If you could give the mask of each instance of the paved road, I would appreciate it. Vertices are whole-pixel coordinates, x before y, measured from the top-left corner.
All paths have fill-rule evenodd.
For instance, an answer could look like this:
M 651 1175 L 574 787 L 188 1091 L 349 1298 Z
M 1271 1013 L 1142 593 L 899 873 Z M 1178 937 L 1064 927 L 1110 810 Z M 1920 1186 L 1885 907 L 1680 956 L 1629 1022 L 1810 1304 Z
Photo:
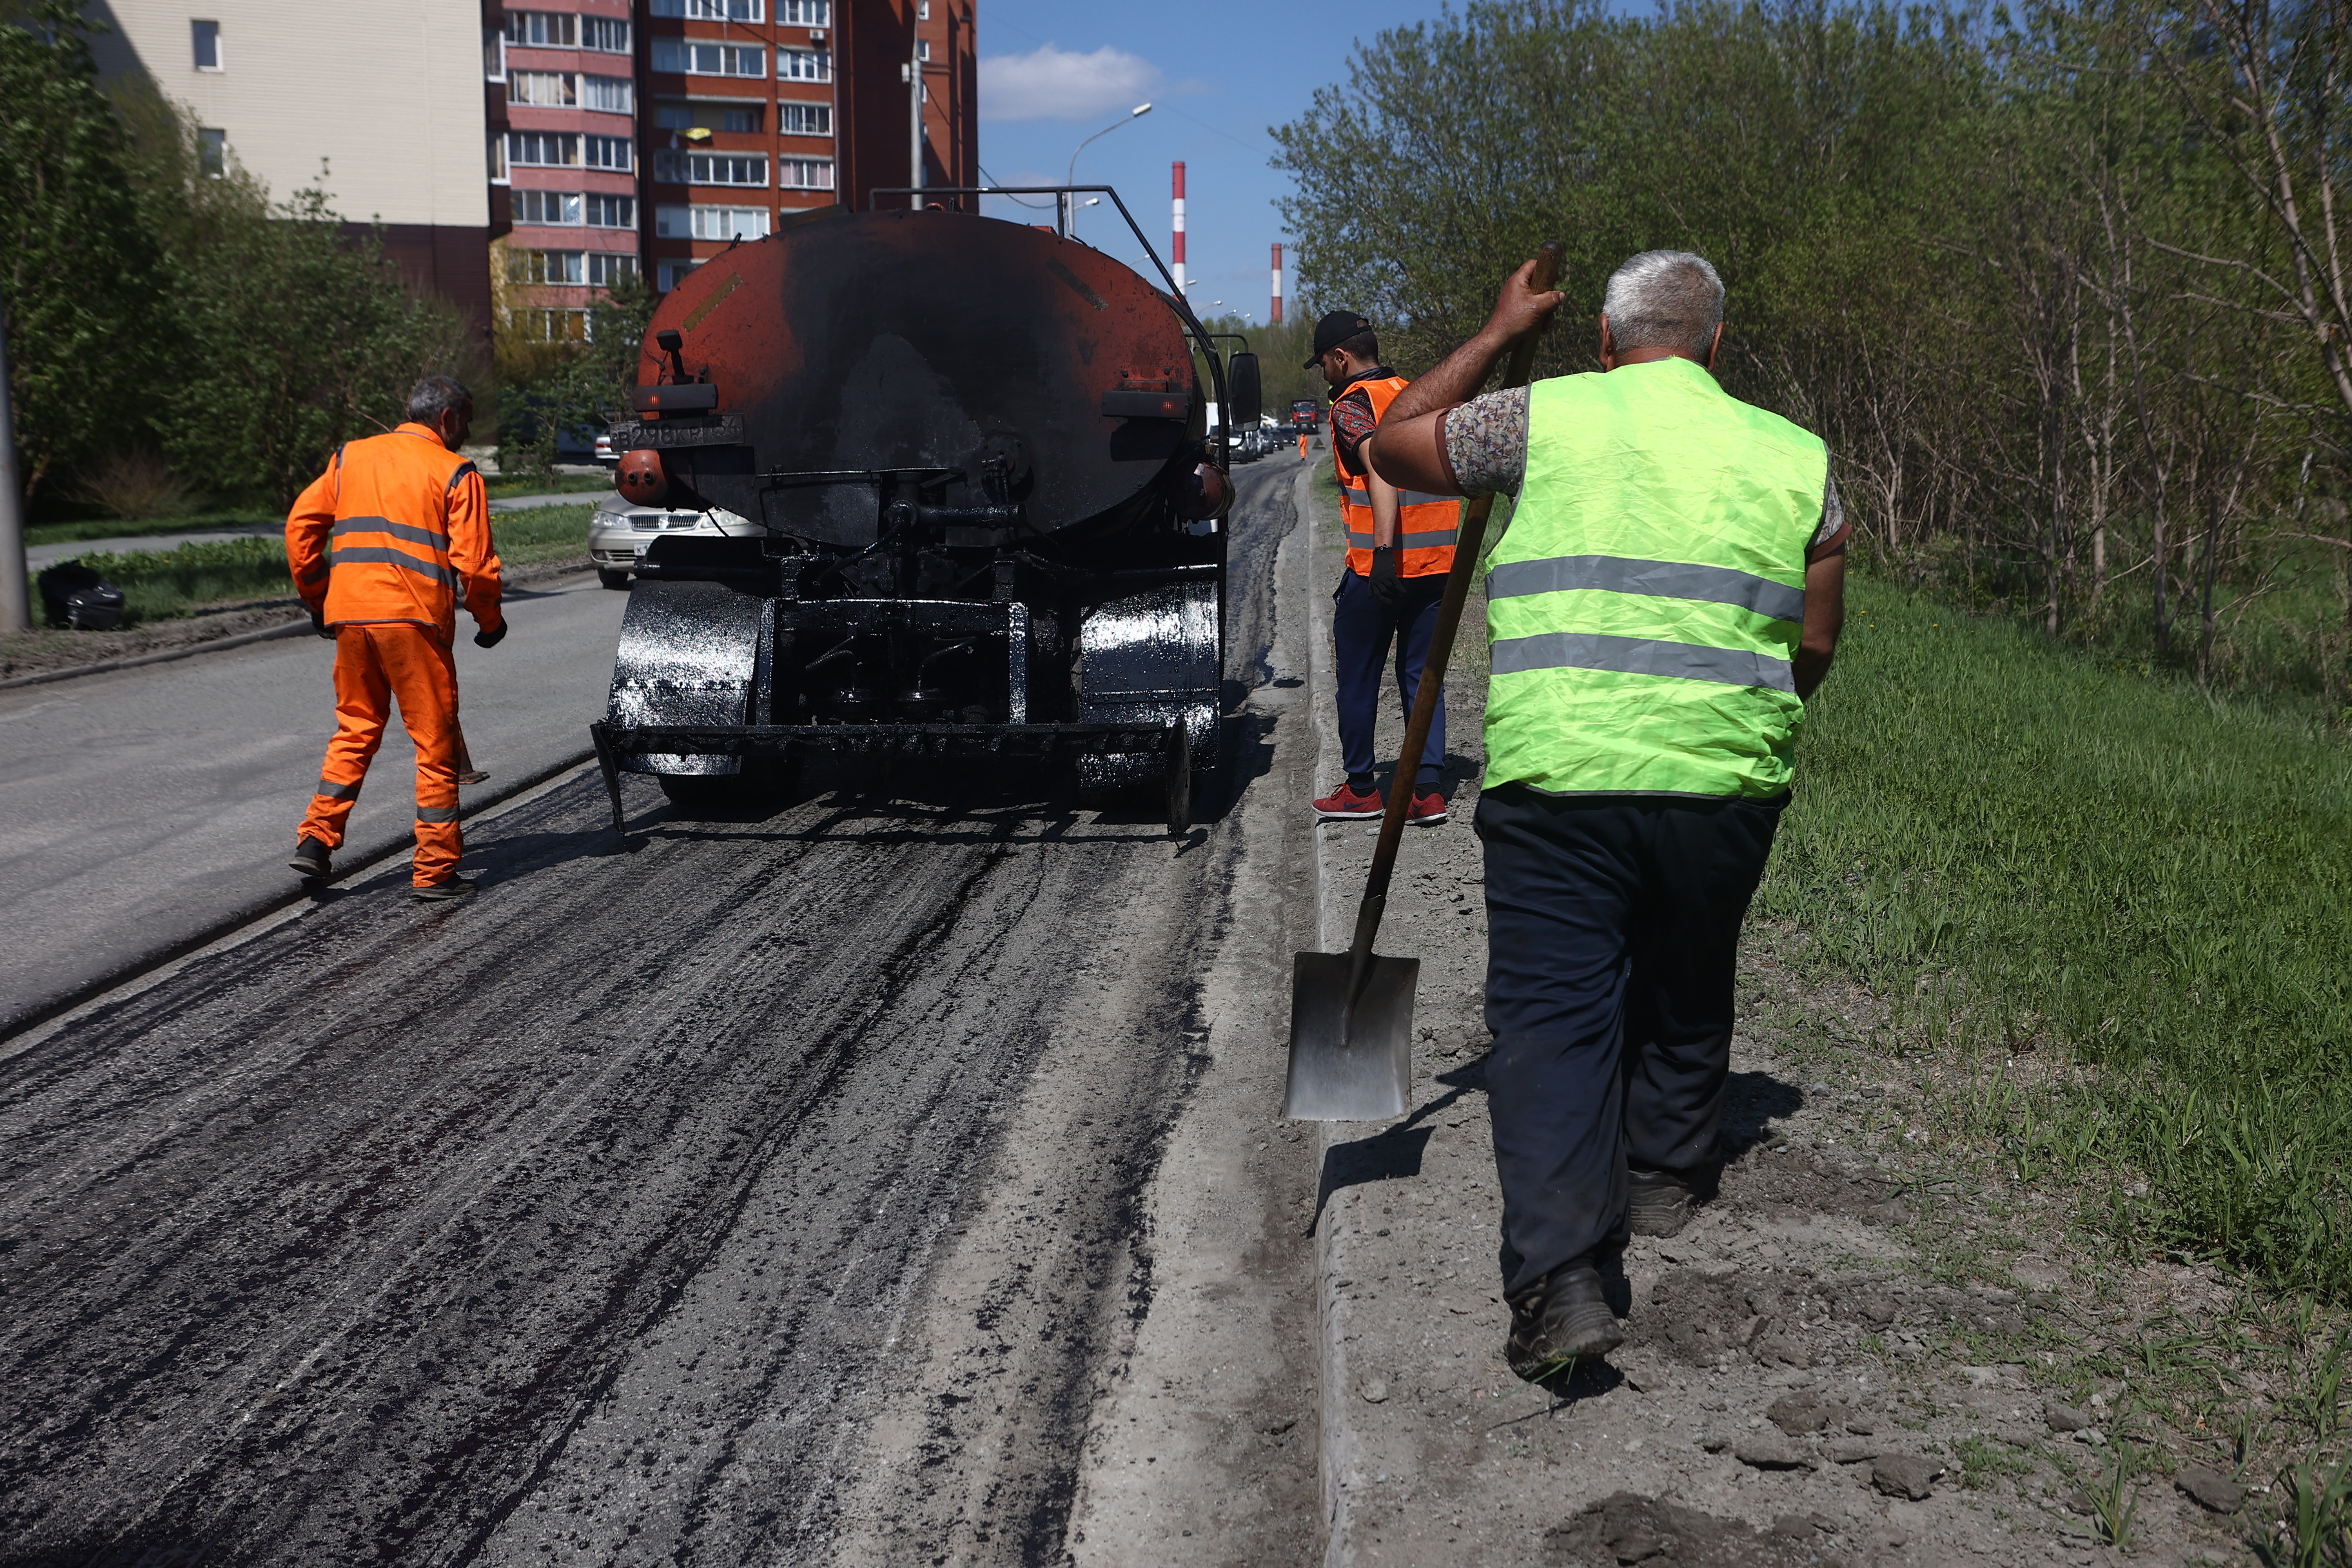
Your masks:
M 466 907 L 421 909 L 400 898 L 391 871 L 19 1042 L 0 1066 L 0 1563 L 758 1563 L 1062 1562 L 1088 1415 L 1119 1377 L 1106 1357 L 1153 1300 L 1146 1189 L 1210 1033 L 1201 986 L 1206 955 L 1266 894 L 1242 887 L 1239 824 L 1269 820 L 1247 792 L 1179 848 L 1151 808 L 1064 816 L 980 794 L 908 804 L 836 785 L 740 822 L 681 821 L 646 780 L 628 779 L 634 845 L 608 835 L 600 783 L 584 773 L 500 814 L 476 835 L 486 890 Z M 1265 1497 L 1242 1561 L 1307 1561 L 1318 1543 L 1312 1446 L 1283 1447 L 1314 1394 L 1297 1369 L 1274 1378 L 1289 1413 L 1235 1419 L 1217 1500 Z M 1266 681 L 1274 549 L 1289 524 L 1289 472 L 1243 470 L 1230 676 L 1243 689 Z M 1264 776 L 1296 702 L 1237 715 L 1236 780 Z M 1212 1400 L 1266 1344 L 1216 1344 L 1213 1319 L 1185 1400 Z M 1234 1012 L 1261 1074 L 1280 1060 L 1262 997 Z
M 190 542 L 209 542 L 246 537 L 282 537 L 282 523 L 272 523 L 45 543 L 26 547 L 27 570 L 36 574 L 57 562 L 87 554 L 170 551 Z M 605 490 L 513 497 L 491 501 L 491 511 L 499 512 L 556 505 L 595 504 L 604 498 Z
M 287 889 L 293 881 L 284 864 L 333 723 L 331 645 L 307 637 L 133 669 L 0 692 L 0 901 L 15 917 L 0 952 L 0 1023 Z M 465 725 L 478 766 L 509 780 L 544 769 L 585 749 L 585 725 L 602 713 L 625 597 L 583 577 L 509 592 L 514 632 L 494 651 L 473 647 L 464 616 L 457 648 Z M 351 822 L 351 849 L 361 852 L 407 840 L 413 826 L 414 752 L 404 731 L 394 725 Z

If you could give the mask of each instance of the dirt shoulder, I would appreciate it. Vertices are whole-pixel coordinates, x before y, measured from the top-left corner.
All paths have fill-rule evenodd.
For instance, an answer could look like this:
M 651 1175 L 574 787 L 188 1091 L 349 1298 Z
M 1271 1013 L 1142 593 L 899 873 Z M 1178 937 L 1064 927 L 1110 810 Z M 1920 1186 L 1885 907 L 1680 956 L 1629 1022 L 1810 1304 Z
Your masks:
M 1882 1002 L 1821 973 L 1800 930 L 1753 928 L 1745 947 L 1720 1188 L 1675 1238 L 1635 1240 L 1623 1263 L 1628 1343 L 1553 1388 L 1523 1384 L 1504 1365 L 1497 1194 L 1483 1083 L 1484 892 L 1472 817 L 1485 670 L 1475 646 L 1448 679 L 1452 820 L 1409 837 L 1387 911 L 1381 951 L 1422 957 L 1414 1111 L 1393 1125 L 1327 1125 L 1318 1213 L 1328 1563 L 1726 1565 L 2252 1562 L 2284 1505 L 2266 1482 L 2334 1422 L 2334 1404 L 2305 1420 L 2300 1394 L 2332 1342 L 2316 1319 L 2204 1267 L 2126 1255 L 2067 1194 L 1995 1166 L 1971 1134 L 1974 1098 L 2001 1064 L 1952 1062 L 1889 1034 Z M 1344 949 L 1372 840 L 1354 824 L 1318 828 L 1323 943 Z M 1318 514 L 1310 603 L 1325 603 L 1338 560 L 1333 507 L 1301 485 Z M 1325 786 L 1337 776 L 1327 647 L 1316 668 Z M 1402 738 L 1391 693 L 1382 755 Z

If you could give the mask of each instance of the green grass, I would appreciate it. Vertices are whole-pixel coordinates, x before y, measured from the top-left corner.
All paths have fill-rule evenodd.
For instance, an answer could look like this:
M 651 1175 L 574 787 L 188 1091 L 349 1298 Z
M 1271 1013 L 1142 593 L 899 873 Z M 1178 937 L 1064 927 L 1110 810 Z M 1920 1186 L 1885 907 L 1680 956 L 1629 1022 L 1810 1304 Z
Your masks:
M 132 624 L 189 615 L 205 607 L 252 600 L 292 600 L 293 593 L 281 539 L 242 537 L 189 543 L 169 552 L 92 552 L 79 559 L 125 594 L 127 619 Z M 586 530 L 593 505 L 547 507 L 493 516 L 492 536 L 504 563 L 515 566 L 572 556 L 586 567 Z
M 2352 1022 L 2352 749 L 2320 727 L 2101 664 L 2012 623 L 1957 616 L 1927 597 L 1862 577 L 1852 587 L 1848 637 L 1799 744 L 1799 784 L 1757 910 L 1810 928 L 1817 962 L 1855 974 L 1895 1003 L 1897 1037 L 1957 1051 L 1980 1064 L 1995 1113 L 1978 1119 L 2026 1174 L 2069 1178 L 2103 1197 L 2115 1226 L 2136 1241 L 2227 1258 L 2283 1284 L 2352 1301 L 2352 1087 L 2342 1068 Z
M 486 479 L 486 489 L 490 499 L 497 500 L 523 495 L 609 492 L 614 489 L 614 478 L 609 472 L 600 475 L 558 475 L 535 480 L 527 476 Z

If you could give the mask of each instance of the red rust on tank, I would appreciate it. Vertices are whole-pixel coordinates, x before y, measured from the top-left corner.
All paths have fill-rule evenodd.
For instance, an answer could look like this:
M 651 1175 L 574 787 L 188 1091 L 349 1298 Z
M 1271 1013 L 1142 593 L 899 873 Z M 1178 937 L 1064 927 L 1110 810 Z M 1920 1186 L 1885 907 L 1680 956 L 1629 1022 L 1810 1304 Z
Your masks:
M 616 465 L 616 489 L 625 498 L 636 504 L 654 505 L 663 500 L 667 493 L 668 484 L 660 452 L 653 448 L 635 448 L 623 455 Z

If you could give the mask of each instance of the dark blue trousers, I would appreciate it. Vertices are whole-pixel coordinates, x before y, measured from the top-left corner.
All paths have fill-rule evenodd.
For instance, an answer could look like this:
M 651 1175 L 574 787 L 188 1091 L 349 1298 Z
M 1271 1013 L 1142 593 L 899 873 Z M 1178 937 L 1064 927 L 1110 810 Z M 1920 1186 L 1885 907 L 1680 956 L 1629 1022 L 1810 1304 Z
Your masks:
M 1367 578 L 1344 569 L 1335 594 L 1333 627 L 1338 717 L 1345 769 L 1351 785 L 1368 790 L 1375 775 L 1375 739 L 1383 668 L 1392 641 L 1396 647 L 1396 677 L 1408 722 L 1437 619 L 1446 575 L 1438 574 L 1403 579 L 1403 598 L 1393 610 L 1373 596 Z M 1445 750 L 1445 710 L 1442 690 L 1417 775 L 1418 784 L 1427 788 L 1439 783 Z
M 1737 942 L 1788 797 L 1767 802 L 1661 796 L 1559 796 L 1508 784 L 1482 795 L 1475 824 L 1484 845 L 1490 952 L 1486 1018 L 1496 1039 L 1485 1073 L 1503 1205 L 1507 1294 L 1528 1289 L 1561 1263 L 1622 1241 L 1628 1163 L 1647 1169 L 1686 1170 L 1714 1157 L 1733 1029 Z

